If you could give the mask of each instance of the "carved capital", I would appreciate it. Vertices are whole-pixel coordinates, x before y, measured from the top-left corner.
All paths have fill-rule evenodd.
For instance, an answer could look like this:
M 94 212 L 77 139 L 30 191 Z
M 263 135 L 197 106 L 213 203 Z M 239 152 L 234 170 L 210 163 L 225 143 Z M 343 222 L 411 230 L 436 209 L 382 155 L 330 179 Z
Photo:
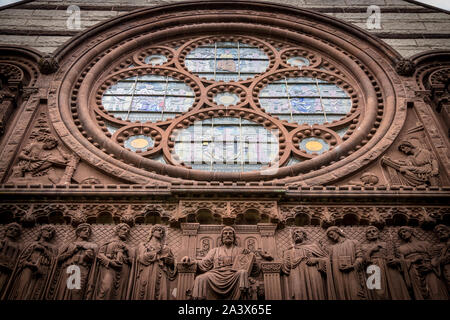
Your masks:
M 194 236 L 198 234 L 198 230 L 200 225 L 199 223 L 181 223 L 181 228 L 184 236 Z
M 262 271 L 264 274 L 269 273 L 280 273 L 281 267 L 281 263 L 269 262 L 263 262 L 265 263 L 261 263 L 261 267 Z

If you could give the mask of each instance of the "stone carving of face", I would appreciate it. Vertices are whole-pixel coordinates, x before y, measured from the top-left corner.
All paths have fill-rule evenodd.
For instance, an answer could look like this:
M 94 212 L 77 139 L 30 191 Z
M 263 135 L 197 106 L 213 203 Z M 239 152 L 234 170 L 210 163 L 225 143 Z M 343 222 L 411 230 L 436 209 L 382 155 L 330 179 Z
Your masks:
M 48 139 L 44 141 L 43 149 L 48 150 L 54 149 L 57 145 L 57 140 L 53 139 Z
M 162 227 L 155 227 L 153 230 L 152 234 L 156 239 L 160 240 L 162 239 L 164 235 L 164 231 Z
M 450 232 L 448 227 L 444 226 L 440 225 L 442 226 L 437 226 L 435 229 L 435 231 L 440 241 L 444 241 L 448 239 L 450 236 Z
M 340 238 L 340 237 L 339 233 L 334 230 L 330 230 L 327 234 L 328 238 L 335 242 L 338 242 Z
M 6 237 L 12 239 L 16 239 L 20 236 L 21 232 L 20 227 L 14 224 L 8 227 L 6 231 Z
M 400 151 L 407 155 L 409 155 L 413 154 L 412 148 L 410 146 L 406 145 L 402 145 L 399 149 L 400 149 Z
M 120 239 L 124 241 L 127 239 L 129 232 L 129 227 L 126 225 L 121 225 L 117 230 L 117 235 L 119 238 Z
M 409 241 L 411 238 L 412 234 L 410 230 L 406 228 L 401 228 L 398 233 L 398 234 L 401 239 L 405 241 Z
M 50 241 L 54 236 L 54 231 L 48 228 L 43 228 L 41 231 L 41 238 L 45 240 L 46 241 Z
M 78 237 L 82 239 L 82 240 L 86 240 L 89 239 L 91 232 L 89 227 L 86 226 L 81 228 L 78 231 Z
M 302 243 L 305 239 L 306 238 L 304 234 L 301 230 L 296 230 L 295 232 L 294 230 L 293 237 L 294 243 Z
M 366 239 L 370 241 L 374 241 L 378 239 L 379 237 L 379 230 L 377 228 L 373 227 L 369 227 L 366 231 Z
M 227 247 L 235 242 L 235 233 L 233 229 L 231 228 L 227 228 L 222 231 L 222 241 Z

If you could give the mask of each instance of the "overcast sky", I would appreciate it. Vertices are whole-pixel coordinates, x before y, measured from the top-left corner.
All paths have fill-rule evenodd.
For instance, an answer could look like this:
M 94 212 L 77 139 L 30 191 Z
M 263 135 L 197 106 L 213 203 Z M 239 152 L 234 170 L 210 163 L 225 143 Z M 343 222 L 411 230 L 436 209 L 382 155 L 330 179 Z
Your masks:
M 448 0 L 417 0 L 415 1 L 424 3 L 450 11 L 450 1 Z M 3 6 L 12 3 L 20 1 L 21 0 L 0 0 L 0 6 Z M 332 0 L 329 1 L 332 2 Z

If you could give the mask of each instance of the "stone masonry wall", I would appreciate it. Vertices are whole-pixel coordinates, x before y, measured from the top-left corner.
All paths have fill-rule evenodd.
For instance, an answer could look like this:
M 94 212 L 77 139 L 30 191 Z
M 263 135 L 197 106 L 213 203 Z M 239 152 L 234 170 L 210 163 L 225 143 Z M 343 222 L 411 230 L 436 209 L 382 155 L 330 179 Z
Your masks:
M 179 0 L 110 0 L 98 2 L 90 0 L 65 1 L 57 0 L 48 0 L 46 1 L 36 1 L 0 11 L 0 45 L 15 45 L 32 47 L 44 53 L 51 53 L 73 36 L 86 29 L 107 20 L 140 8 L 180 2 Z M 394 48 L 405 57 L 427 50 L 438 49 L 450 49 L 450 22 L 449 15 L 403 1 L 397 0 L 318 0 L 273 0 L 269 2 L 287 4 L 301 8 L 308 9 L 338 18 L 366 30 L 366 22 L 369 15 L 366 8 L 370 5 L 378 5 L 381 10 L 381 29 L 373 29 L 368 31 L 377 35 Z M 70 15 L 67 9 L 69 5 L 76 5 L 80 7 L 81 23 L 81 30 L 68 30 L 67 21 Z

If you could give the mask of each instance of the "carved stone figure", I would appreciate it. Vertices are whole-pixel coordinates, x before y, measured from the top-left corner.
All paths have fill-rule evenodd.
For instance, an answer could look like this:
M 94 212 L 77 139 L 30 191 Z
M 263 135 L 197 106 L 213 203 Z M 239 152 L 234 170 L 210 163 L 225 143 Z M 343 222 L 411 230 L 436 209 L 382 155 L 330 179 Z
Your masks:
M 147 242 L 143 242 L 138 246 L 136 254 L 135 273 L 135 280 L 131 299 L 136 300 L 168 300 L 170 297 L 170 281 L 175 279 L 176 272 L 174 255 L 169 247 L 165 245 L 166 229 L 160 225 L 154 225 L 150 232 L 150 236 Z
M 222 229 L 221 236 L 221 245 L 210 250 L 206 256 L 197 264 L 200 271 L 205 272 L 195 278 L 192 294 L 192 299 L 228 299 L 235 300 L 245 298 L 250 287 L 249 276 L 250 271 L 235 267 L 236 259 L 246 260 L 246 258 L 255 257 L 248 249 L 242 248 L 237 246 L 236 236 L 234 228 L 227 226 Z M 183 257 L 182 263 L 188 265 L 192 262 L 189 257 Z M 250 258 L 243 264 L 253 264 Z
M 442 225 L 438 225 L 433 229 L 439 239 L 439 243 L 433 246 L 433 254 L 432 265 L 437 269 L 439 274 L 442 281 L 446 284 L 448 292 L 450 293 L 450 238 L 450 229 L 448 226 Z
M 282 272 L 288 276 L 289 284 L 289 298 L 296 300 L 320 300 L 327 299 L 327 291 L 325 282 L 327 254 L 317 243 L 306 243 L 307 237 L 305 230 L 297 229 L 292 234 L 293 243 L 292 247 L 283 252 L 283 257 Z
M 61 249 L 56 261 L 52 277 L 52 281 L 47 294 L 47 299 L 66 300 L 80 300 L 85 298 L 88 288 L 88 282 L 90 273 L 91 273 L 98 245 L 88 240 L 92 233 L 91 226 L 86 223 L 80 223 L 76 229 L 76 238 L 75 242 L 70 242 Z M 80 268 L 80 289 L 72 288 L 68 290 L 67 282 L 68 278 L 73 272 L 67 273 L 67 268 L 70 266 L 76 266 Z
M 395 259 L 394 254 L 388 251 L 388 247 L 386 242 L 379 240 L 380 233 L 377 227 L 371 226 L 366 229 L 366 239 L 369 242 L 361 245 L 365 264 L 365 266 L 375 265 L 380 268 L 380 289 L 376 289 L 376 288 L 368 290 L 368 298 L 374 300 L 384 300 L 388 299 L 397 300 L 407 300 L 411 299 L 405 282 L 401 273 L 401 269 L 399 261 Z
M 130 228 L 125 222 L 117 225 L 115 229 L 116 237 L 105 243 L 99 248 L 96 261 L 96 271 L 93 275 L 93 292 L 88 294 L 88 299 L 105 300 L 122 300 L 127 298 L 127 294 L 132 267 L 133 255 L 132 250 L 126 242 L 130 232 Z
M 7 285 L 22 248 L 22 244 L 19 240 L 22 230 L 21 226 L 17 223 L 11 223 L 6 226 L 5 234 L 4 238 L 0 242 L 0 297 L 2 296 Z
M 410 141 L 403 141 L 399 143 L 398 149 L 407 156 L 406 160 L 395 161 L 387 157 L 383 157 L 382 163 L 398 171 L 403 179 L 404 184 L 413 186 L 432 185 L 437 185 L 437 177 L 439 173 L 439 170 L 437 161 L 431 152 L 421 147 L 415 146 Z
M 18 157 L 19 161 L 13 168 L 12 178 L 29 177 L 48 176 L 49 180 L 54 183 L 58 183 L 59 179 L 51 168 L 54 166 L 65 168 L 69 163 L 69 158 L 66 154 L 59 151 L 57 147 L 58 145 L 58 140 L 54 137 L 48 134 L 43 134 L 34 141 L 27 145 L 21 152 Z
M 426 241 L 421 241 L 417 240 L 411 227 L 403 227 L 399 228 L 398 233 L 399 237 L 403 240 L 403 244 L 399 246 L 398 251 L 401 259 L 405 260 L 406 266 L 406 271 L 416 300 L 431 299 L 448 299 L 446 288 L 444 284 L 439 278 L 437 270 L 432 266 L 431 259 L 432 247 L 430 243 Z
M 328 280 L 333 282 L 329 285 L 335 290 L 330 290 L 328 294 L 328 299 L 349 300 L 355 300 L 366 299 L 365 281 L 362 268 L 363 262 L 363 258 L 360 243 L 355 240 L 347 239 L 343 231 L 337 227 L 333 226 L 328 228 L 326 232 L 327 236 L 334 244 L 328 248 L 331 263 L 330 268 L 327 268 L 327 274 Z
M 45 287 L 51 272 L 51 268 L 57 255 L 57 248 L 50 242 L 54 239 L 56 231 L 54 227 L 50 225 L 46 225 L 41 227 L 38 239 L 26 246 L 20 255 L 19 259 L 12 276 L 6 293 L 8 300 L 40 300 L 44 297 Z

